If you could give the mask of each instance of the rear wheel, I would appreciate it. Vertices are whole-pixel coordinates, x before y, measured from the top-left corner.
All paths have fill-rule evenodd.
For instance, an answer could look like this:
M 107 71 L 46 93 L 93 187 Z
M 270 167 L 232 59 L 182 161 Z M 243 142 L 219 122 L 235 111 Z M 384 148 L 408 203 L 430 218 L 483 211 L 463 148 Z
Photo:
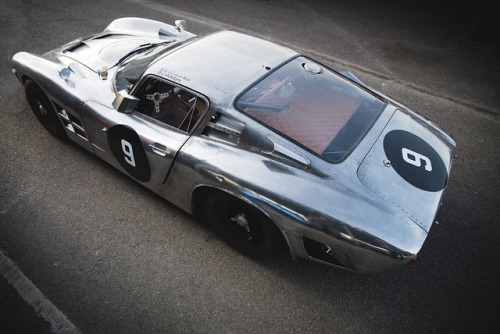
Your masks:
M 285 246 L 285 242 L 281 233 L 274 223 L 263 214 L 252 206 L 232 196 L 222 193 L 211 194 L 210 198 L 205 204 L 205 211 L 213 228 L 214 228 L 218 235 L 234 248 L 243 253 L 250 256 L 278 255 L 283 252 Z
M 32 110 L 36 117 L 45 128 L 53 135 L 61 139 L 65 138 L 66 134 L 64 128 L 59 120 L 55 110 L 47 97 L 38 85 L 31 80 L 27 80 L 25 84 L 25 91 L 27 100 Z

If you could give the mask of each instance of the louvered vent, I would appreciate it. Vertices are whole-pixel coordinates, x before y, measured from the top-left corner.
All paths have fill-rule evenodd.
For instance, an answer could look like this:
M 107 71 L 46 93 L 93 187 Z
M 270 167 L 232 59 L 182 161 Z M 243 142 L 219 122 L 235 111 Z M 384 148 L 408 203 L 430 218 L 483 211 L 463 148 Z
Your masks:
M 56 105 L 58 112 L 58 114 L 62 120 L 66 129 L 77 136 L 79 138 L 85 141 L 88 141 L 87 135 L 82 123 L 79 119 L 72 115 L 62 108 L 60 106 Z

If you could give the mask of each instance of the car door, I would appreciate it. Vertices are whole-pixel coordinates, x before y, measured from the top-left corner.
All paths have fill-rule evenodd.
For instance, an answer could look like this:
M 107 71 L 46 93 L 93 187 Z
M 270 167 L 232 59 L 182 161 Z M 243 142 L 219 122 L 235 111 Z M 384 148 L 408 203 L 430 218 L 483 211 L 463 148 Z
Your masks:
M 178 152 L 189 138 L 190 134 L 201 117 L 207 111 L 208 103 L 205 98 L 189 90 L 157 77 L 153 76 L 143 79 L 132 94 L 139 100 L 133 112 L 129 113 L 120 112 L 114 109 L 105 108 L 96 102 L 89 102 L 84 105 L 83 114 L 91 139 L 95 154 L 142 183 L 154 191 L 159 192 L 161 184 L 165 182 L 172 164 Z

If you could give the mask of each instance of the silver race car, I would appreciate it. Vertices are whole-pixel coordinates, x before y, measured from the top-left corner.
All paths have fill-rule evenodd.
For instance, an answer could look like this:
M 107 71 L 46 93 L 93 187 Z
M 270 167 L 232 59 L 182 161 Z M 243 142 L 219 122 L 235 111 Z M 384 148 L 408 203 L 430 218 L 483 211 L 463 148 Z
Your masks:
M 70 139 L 189 213 L 203 213 L 219 236 L 240 252 L 252 256 L 281 253 L 287 248 L 291 255 L 358 272 L 371 272 L 391 269 L 414 261 L 432 226 L 447 182 L 456 144 L 452 137 L 412 110 L 368 88 L 350 73 L 339 73 L 307 57 L 282 46 L 237 32 L 224 31 L 201 37 L 185 31 L 185 21 L 177 21 L 175 26 L 142 18 L 124 18 L 113 21 L 102 33 L 74 41 L 40 56 L 24 52 L 14 54 L 12 71 L 24 86 L 28 102 L 39 121 L 55 136 Z

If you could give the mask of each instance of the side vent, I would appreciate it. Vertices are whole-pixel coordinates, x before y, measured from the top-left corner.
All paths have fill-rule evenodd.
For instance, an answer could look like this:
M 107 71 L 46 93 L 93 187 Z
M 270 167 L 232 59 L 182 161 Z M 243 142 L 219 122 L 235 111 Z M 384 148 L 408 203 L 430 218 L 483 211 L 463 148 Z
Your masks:
M 59 106 L 57 105 L 56 105 L 58 112 L 58 114 L 63 122 L 66 129 L 70 132 L 74 134 L 79 138 L 87 142 L 88 142 L 88 138 L 87 137 L 86 132 L 80 120 L 70 114 L 65 110 Z
M 346 268 L 346 266 L 339 261 L 336 257 L 336 250 L 327 245 L 318 242 L 303 236 L 304 247 L 309 256 L 315 259 L 335 265 L 340 266 Z
M 202 135 L 208 138 L 233 145 L 238 145 L 240 141 L 241 134 L 245 125 L 245 124 L 238 121 L 226 115 L 217 112 L 211 119 L 203 131 Z

